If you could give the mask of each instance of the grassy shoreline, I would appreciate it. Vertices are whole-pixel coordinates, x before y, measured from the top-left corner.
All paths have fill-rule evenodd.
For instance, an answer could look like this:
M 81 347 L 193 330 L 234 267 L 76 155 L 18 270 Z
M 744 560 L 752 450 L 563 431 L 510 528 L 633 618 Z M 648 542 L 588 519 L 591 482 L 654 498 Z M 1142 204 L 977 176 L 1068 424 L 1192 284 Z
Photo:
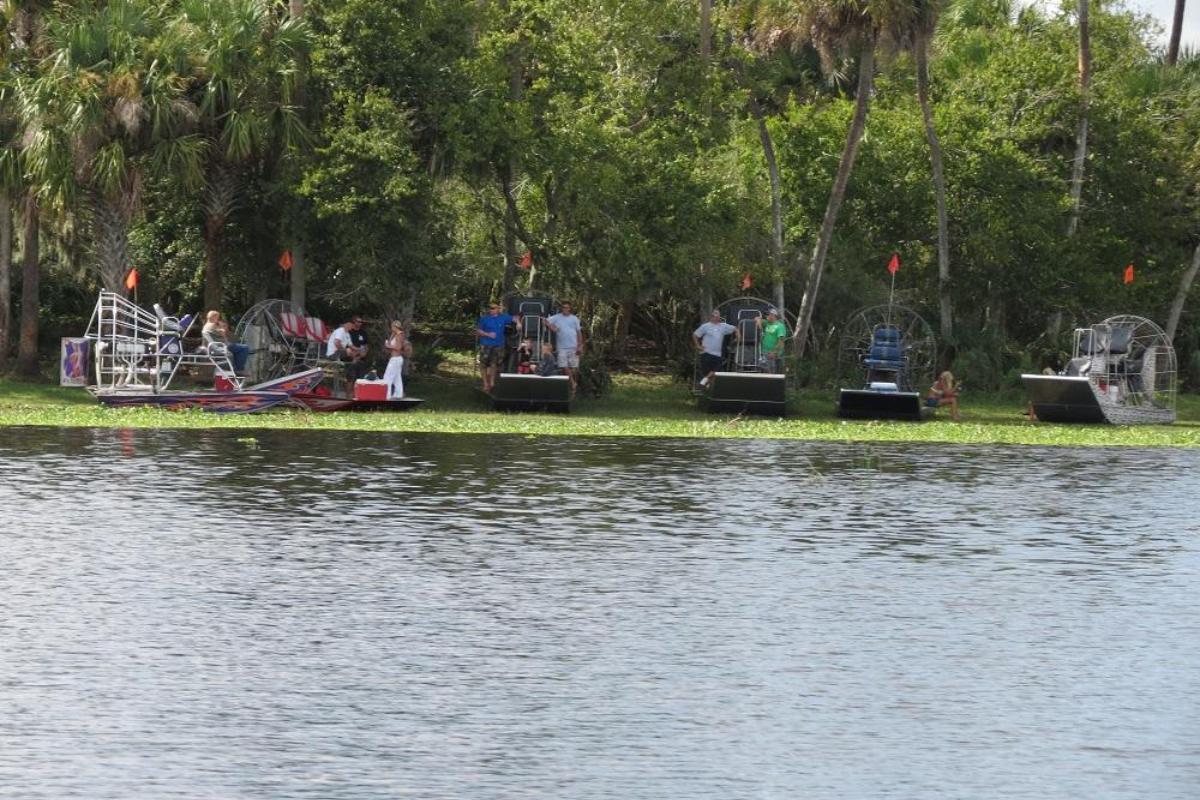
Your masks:
M 839 420 L 835 415 L 833 392 L 803 392 L 791 401 L 787 419 L 740 417 L 698 411 L 686 387 L 660 376 L 616 375 L 612 394 L 602 399 L 581 399 L 570 415 L 496 413 L 476 391 L 470 364 L 464 359 L 451 359 L 435 376 L 423 377 L 412 385 L 412 394 L 428 399 L 422 407 L 408 413 L 312 413 L 290 409 L 250 415 L 224 415 L 198 411 L 166 411 L 158 409 L 107 409 L 100 406 L 83 390 L 0 378 L 0 427 L 22 426 L 162 428 L 350 430 L 560 436 L 731 438 L 873 442 L 910 442 L 1071 446 L 1140 446 L 1200 447 L 1200 398 L 1180 397 L 1180 422 L 1172 426 L 1071 426 L 1029 422 L 1023 415 L 1024 399 L 1017 395 L 964 396 L 963 422 L 950 422 L 943 412 L 936 420 L 925 423 Z

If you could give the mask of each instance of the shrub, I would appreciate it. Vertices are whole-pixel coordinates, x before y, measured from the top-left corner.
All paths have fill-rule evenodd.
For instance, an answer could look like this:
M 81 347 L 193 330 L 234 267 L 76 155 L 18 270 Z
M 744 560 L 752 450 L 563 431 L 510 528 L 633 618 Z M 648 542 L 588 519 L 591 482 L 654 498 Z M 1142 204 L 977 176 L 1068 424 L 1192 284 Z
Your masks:
M 438 340 L 431 343 L 414 343 L 412 355 L 412 369 L 417 374 L 434 374 L 445 359 L 446 354 L 438 345 Z
M 584 396 L 595 397 L 600 397 L 608 394 L 612 386 L 612 378 L 608 367 L 603 358 L 585 352 L 581 360 L 578 377 L 578 392 Z

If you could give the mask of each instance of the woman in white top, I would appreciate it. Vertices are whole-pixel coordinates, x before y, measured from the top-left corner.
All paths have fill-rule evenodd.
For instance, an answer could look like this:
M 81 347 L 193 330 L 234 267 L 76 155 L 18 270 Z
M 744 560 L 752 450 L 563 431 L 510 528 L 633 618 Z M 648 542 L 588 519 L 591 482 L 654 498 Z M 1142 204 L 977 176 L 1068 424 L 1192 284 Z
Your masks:
M 411 355 L 412 348 L 406 337 L 402 323 L 398 321 L 393 321 L 390 326 L 390 334 L 385 343 L 385 349 L 389 352 L 390 356 L 383 378 L 387 385 L 388 399 L 398 399 L 404 397 L 403 381 L 403 367 L 405 358 Z

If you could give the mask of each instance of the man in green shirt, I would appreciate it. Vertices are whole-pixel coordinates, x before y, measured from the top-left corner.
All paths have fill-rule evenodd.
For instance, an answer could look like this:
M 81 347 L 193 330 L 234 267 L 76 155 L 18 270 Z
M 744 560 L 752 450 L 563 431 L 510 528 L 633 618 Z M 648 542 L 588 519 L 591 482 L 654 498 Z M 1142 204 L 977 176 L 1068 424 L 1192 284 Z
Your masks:
M 771 307 L 767 312 L 767 318 L 765 322 L 761 316 L 756 318 L 757 325 L 761 333 L 761 351 L 766 372 L 778 374 L 781 370 L 785 340 L 787 336 L 787 328 L 785 323 L 780 320 L 778 311 Z

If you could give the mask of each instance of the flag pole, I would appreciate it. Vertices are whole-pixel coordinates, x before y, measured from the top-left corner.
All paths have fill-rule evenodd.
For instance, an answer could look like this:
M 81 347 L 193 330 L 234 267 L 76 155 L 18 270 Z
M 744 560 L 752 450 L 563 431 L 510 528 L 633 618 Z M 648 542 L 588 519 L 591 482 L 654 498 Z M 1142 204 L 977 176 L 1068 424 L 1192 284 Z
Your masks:
M 897 252 L 893 252 L 891 259 L 889 261 L 888 268 L 891 278 L 888 306 L 885 315 L 885 325 L 890 327 L 890 318 L 894 300 L 894 295 L 896 274 L 899 269 L 899 260 Z
M 889 297 L 889 301 L 886 316 L 886 323 L 890 328 L 890 316 L 894 300 L 895 278 L 896 274 L 893 270 L 891 273 L 891 283 Z

